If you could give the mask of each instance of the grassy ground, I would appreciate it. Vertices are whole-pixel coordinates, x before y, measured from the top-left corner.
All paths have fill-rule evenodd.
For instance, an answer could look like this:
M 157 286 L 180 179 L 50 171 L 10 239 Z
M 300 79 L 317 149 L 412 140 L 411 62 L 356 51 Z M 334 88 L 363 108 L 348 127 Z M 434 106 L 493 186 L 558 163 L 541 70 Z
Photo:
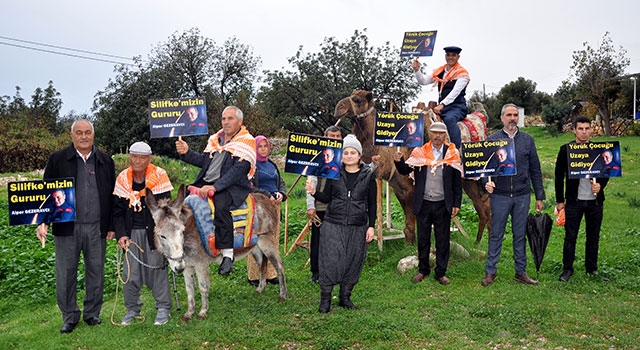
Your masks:
M 563 229 L 554 227 L 536 288 L 513 282 L 513 262 L 510 235 L 506 235 L 497 279 L 493 286 L 481 287 L 480 281 L 484 275 L 484 260 L 471 249 L 486 251 L 486 236 L 478 246 L 455 232 L 452 238 L 472 252 L 469 258 L 452 257 L 448 274 L 453 283 L 442 287 L 431 277 L 418 284 L 410 283 L 413 271 L 401 276 L 396 271 L 397 261 L 406 256 L 416 254 L 416 246 L 406 246 L 403 240 L 385 241 L 383 252 L 371 243 L 361 280 L 354 290 L 353 301 L 360 308 L 353 311 L 335 307 L 327 314 L 317 314 L 319 288 L 308 281 L 307 251 L 300 247 L 284 258 L 290 297 L 284 303 L 277 303 L 278 288 L 269 285 L 263 295 L 256 295 L 246 280 L 245 261 L 237 262 L 230 276 L 222 277 L 212 272 L 211 308 L 208 319 L 183 323 L 178 319 L 185 307 L 185 294 L 181 275 L 177 279 L 181 311 L 173 307 L 171 321 L 162 327 L 153 326 L 153 299 L 146 288 L 143 294 L 145 320 L 128 327 L 110 325 L 111 315 L 118 324 L 125 311 L 120 292 L 116 295 L 116 251 L 114 242 L 109 243 L 106 276 L 107 283 L 102 314 L 104 324 L 94 328 L 81 324 L 72 334 L 60 335 L 61 321 L 54 294 L 53 246 L 40 249 L 32 227 L 7 227 L 6 187 L 0 190 L 0 310 L 0 348 L 48 348 L 103 349 L 107 348 L 236 349 L 250 348 L 323 349 L 353 348 L 370 349 L 502 349 L 521 348 L 554 349 L 589 348 L 632 349 L 638 347 L 640 311 L 640 221 L 639 217 L 640 195 L 637 182 L 640 137 L 621 138 L 624 176 L 611 180 L 606 190 L 607 198 L 600 247 L 600 271 L 612 279 L 611 284 L 584 274 L 584 231 L 579 235 L 575 276 L 566 284 L 557 280 L 561 270 Z M 552 214 L 554 204 L 553 169 L 558 147 L 571 139 L 571 135 L 549 138 L 539 128 L 528 128 L 535 138 L 543 165 L 547 198 L 545 212 Z M 294 189 L 289 211 L 289 245 L 305 223 L 302 182 Z M 461 215 L 462 226 L 473 236 L 476 229 L 470 202 L 466 198 Z M 399 210 L 394 206 L 395 227 L 402 225 Z M 535 267 L 530 259 L 528 273 L 536 277 Z M 293 175 L 286 175 L 288 185 L 296 179 Z

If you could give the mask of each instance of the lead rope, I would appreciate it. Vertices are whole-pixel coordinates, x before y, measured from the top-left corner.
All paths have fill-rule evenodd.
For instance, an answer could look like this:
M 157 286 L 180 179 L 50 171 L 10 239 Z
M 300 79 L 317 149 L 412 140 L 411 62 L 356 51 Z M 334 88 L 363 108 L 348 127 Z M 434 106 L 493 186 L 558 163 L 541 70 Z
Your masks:
M 151 266 L 140 261 L 135 254 L 128 249 L 129 245 L 132 243 L 137 247 L 140 252 L 145 252 L 136 242 L 129 240 L 127 245 L 124 250 L 125 251 L 125 257 L 127 268 L 127 280 L 125 281 L 123 280 L 120 272 L 121 270 L 120 268 L 122 260 L 122 249 L 117 249 L 117 277 L 114 304 L 111 315 L 110 319 L 112 324 L 118 326 L 127 326 L 116 322 L 114 320 L 115 311 L 117 307 L 118 297 L 118 292 L 120 281 L 123 285 L 129 283 L 130 273 L 130 265 L 128 257 L 126 253 L 128 253 L 139 263 L 147 268 L 160 269 L 167 265 L 157 267 Z M 145 317 L 140 315 L 134 317 L 139 320 L 136 324 L 145 322 Z

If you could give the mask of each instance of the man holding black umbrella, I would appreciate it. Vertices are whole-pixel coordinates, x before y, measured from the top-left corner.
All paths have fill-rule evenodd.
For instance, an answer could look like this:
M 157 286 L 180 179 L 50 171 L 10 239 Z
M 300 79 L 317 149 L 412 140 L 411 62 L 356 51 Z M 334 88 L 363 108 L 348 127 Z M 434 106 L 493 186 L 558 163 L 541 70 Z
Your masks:
M 597 271 L 598 250 L 600 230 L 603 216 L 604 189 L 609 181 L 607 177 L 590 179 L 586 178 L 572 179 L 568 178 L 568 159 L 567 150 L 569 143 L 561 146 L 557 157 L 555 171 L 556 211 L 565 210 L 565 234 L 563 252 L 563 271 L 559 278 L 560 281 L 567 282 L 574 273 L 573 265 L 577 238 L 580 225 L 583 215 L 585 218 L 586 241 L 585 246 L 585 266 L 587 274 L 600 276 Z M 574 120 L 573 125 L 575 136 L 575 143 L 586 143 L 590 141 L 591 130 L 590 121 L 587 117 L 579 116 Z M 603 280 L 610 281 L 605 277 L 601 276 Z

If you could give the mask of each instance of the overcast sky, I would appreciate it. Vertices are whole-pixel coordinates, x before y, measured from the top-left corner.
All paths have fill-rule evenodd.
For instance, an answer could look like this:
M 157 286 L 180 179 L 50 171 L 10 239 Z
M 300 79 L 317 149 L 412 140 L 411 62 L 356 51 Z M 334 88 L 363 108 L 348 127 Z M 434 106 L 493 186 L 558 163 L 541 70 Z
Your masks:
M 582 49 L 585 41 L 597 48 L 605 32 L 610 31 L 615 47 L 624 47 L 631 62 L 628 73 L 640 73 L 640 2 L 636 0 L 619 1 L 571 0 L 500 1 L 496 0 L 434 1 L 327 0 L 211 1 L 121 0 L 99 1 L 45 1 L 23 0 L 3 2 L 0 36 L 126 57 L 141 56 L 145 59 L 152 48 L 165 41 L 174 33 L 198 26 L 202 34 L 220 44 L 233 35 L 242 43 L 251 46 L 255 55 L 262 59 L 261 71 L 288 68 L 287 61 L 302 44 L 306 52 L 316 52 L 324 38 L 331 36 L 344 43 L 357 30 L 365 29 L 372 46 L 382 46 L 386 41 L 399 50 L 405 31 L 438 30 L 433 57 L 419 58 L 428 71 L 444 63 L 443 46 L 456 45 L 462 48 L 460 63 L 469 71 L 471 78 L 468 93 L 485 88 L 487 93 L 497 93 L 501 87 L 521 76 L 537 83 L 538 90 L 553 93 L 570 72 L 573 51 Z M 41 52 L 0 44 L 0 95 L 15 96 L 15 86 L 22 87 L 22 95 L 28 102 L 36 86 L 45 88 L 50 79 L 63 99 L 62 115 L 74 109 L 77 113 L 89 112 L 96 92 L 103 89 L 114 75 L 113 64 Z M 434 100 L 435 94 L 429 87 L 424 87 L 419 101 Z M 1 38 L 0 43 L 34 46 Z

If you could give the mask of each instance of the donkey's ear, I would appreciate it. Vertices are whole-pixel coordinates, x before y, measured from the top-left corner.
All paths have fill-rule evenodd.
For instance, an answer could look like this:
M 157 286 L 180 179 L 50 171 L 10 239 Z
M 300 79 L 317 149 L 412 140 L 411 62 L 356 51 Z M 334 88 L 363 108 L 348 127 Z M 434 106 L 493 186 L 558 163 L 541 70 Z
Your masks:
M 149 209 L 149 210 L 153 211 L 157 209 L 157 202 L 151 190 L 152 189 L 147 188 L 146 187 L 145 192 L 148 195 L 145 195 L 145 200 L 146 204 Z
M 179 206 L 182 206 L 184 200 L 186 195 L 186 188 L 185 184 L 182 184 L 179 189 L 177 195 L 177 196 L 174 202 L 179 204 Z

